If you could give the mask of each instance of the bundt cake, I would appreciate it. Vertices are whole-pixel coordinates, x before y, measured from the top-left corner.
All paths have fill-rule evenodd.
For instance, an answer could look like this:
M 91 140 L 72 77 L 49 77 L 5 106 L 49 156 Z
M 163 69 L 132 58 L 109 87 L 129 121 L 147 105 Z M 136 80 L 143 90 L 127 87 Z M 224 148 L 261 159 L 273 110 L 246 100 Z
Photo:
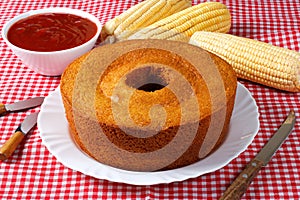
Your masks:
M 81 150 L 99 162 L 117 168 L 134 171 L 154 171 L 174 169 L 194 163 L 207 156 L 222 144 L 227 133 L 234 104 L 237 82 L 235 74 L 231 66 L 220 58 L 198 47 L 186 43 L 163 40 L 131 40 L 97 47 L 77 59 L 67 67 L 62 76 L 60 88 L 67 119 L 70 127 L 70 133 Z

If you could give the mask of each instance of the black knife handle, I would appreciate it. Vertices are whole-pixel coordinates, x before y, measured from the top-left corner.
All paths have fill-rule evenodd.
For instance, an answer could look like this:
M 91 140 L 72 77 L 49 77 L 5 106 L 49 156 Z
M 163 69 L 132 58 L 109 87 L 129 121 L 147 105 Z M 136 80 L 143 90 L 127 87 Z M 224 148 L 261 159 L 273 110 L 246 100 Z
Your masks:
M 221 200 L 237 200 L 241 198 L 246 191 L 248 187 L 251 183 L 253 179 L 257 174 L 259 172 L 263 165 L 263 162 L 255 159 L 253 159 L 245 168 L 233 182 L 228 188 L 220 199 Z
M 5 105 L 0 103 L 0 116 L 5 114 L 7 111 L 5 107 Z
M 0 149 L 0 160 L 4 161 L 5 160 L 9 158 L 13 153 L 19 144 L 23 139 L 25 135 L 21 131 L 17 130 L 2 146 Z

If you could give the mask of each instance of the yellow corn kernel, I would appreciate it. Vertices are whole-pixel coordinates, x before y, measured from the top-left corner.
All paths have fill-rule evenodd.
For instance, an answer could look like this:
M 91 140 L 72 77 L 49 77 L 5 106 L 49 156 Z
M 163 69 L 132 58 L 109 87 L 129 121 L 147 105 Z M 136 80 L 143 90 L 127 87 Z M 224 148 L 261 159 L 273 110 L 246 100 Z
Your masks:
M 121 33 L 124 40 L 128 36 L 133 33 L 137 30 L 141 28 L 149 25 L 159 20 L 191 6 L 191 0 L 146 0 L 130 8 L 118 16 L 106 22 L 104 26 L 102 31 L 102 35 L 111 35 L 118 38 Z
M 217 2 L 205 2 L 185 9 L 161 20 L 154 23 L 142 29 L 129 37 L 128 39 L 163 39 L 183 41 L 188 41 L 190 36 L 195 32 L 201 30 L 219 32 L 228 32 L 230 28 L 231 24 L 231 19 L 230 12 L 224 4 Z
M 247 38 L 235 36 L 229 34 L 200 31 L 193 34 L 189 42 L 189 43 L 200 47 L 208 51 L 217 55 L 222 58 L 230 64 L 231 64 L 239 78 L 245 79 L 271 87 L 292 92 L 300 92 L 300 53 L 295 51 L 280 47 L 275 46 L 267 43 Z

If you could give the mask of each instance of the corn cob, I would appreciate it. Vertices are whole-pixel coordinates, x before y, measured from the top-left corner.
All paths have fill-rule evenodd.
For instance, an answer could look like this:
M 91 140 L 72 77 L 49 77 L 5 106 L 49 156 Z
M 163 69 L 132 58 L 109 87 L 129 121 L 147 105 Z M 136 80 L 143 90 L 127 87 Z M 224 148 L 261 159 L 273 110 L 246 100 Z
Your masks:
M 136 30 L 149 25 L 159 20 L 191 6 L 191 0 L 146 0 L 130 8 L 118 16 L 106 22 L 102 30 L 102 34 L 105 38 L 107 35 L 111 35 L 118 38 L 121 33 L 124 40 L 128 36 L 136 31 Z
M 225 60 L 230 64 L 231 64 L 239 78 L 245 79 L 271 87 L 292 92 L 300 92 L 300 53 L 295 51 L 276 46 L 263 42 L 251 39 L 220 33 L 214 33 L 201 31 L 193 34 L 189 43 L 200 47 L 208 51 L 217 55 Z
M 231 17 L 229 11 L 224 4 L 217 2 L 207 2 L 205 3 L 201 3 L 197 5 L 192 6 L 154 23 L 149 26 L 142 29 L 129 37 L 128 39 L 164 39 L 173 40 L 184 41 L 188 42 L 190 37 L 194 32 L 202 30 L 208 31 L 223 32 L 228 32 L 230 28 L 231 24 Z

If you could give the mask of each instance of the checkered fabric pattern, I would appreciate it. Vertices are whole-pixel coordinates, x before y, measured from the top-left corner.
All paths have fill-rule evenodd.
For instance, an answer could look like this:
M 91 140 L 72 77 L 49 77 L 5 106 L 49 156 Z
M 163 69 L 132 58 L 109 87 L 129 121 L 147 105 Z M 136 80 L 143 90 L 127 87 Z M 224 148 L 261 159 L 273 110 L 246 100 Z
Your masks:
M 246 86 L 255 99 L 259 108 L 260 118 L 260 129 L 252 144 L 241 154 L 226 166 L 214 172 L 181 182 L 148 186 L 136 186 L 96 179 L 72 170 L 58 162 L 41 142 L 39 132 L 36 127 L 20 145 L 10 159 L 4 162 L 0 162 L 0 198 L 5 199 L 152 199 L 218 199 L 225 190 L 244 167 L 256 154 L 263 146 L 275 131 L 292 108 L 299 118 L 300 108 L 300 93 L 287 93 L 243 80 L 238 80 Z M 231 34 L 252 38 L 295 50 L 300 52 L 300 0 L 276 0 L 272 1 L 264 0 L 259 1 L 247 0 L 220 0 L 230 8 L 232 16 L 232 23 Z M 300 199 L 300 127 L 297 121 L 293 132 L 279 150 L 267 166 L 261 170 L 248 189 L 242 199 Z M 60 77 L 48 77 L 37 74 L 29 69 L 14 55 L 1 38 L 0 43 L 0 102 L 9 103 L 35 96 L 46 96 L 58 86 L 60 81 Z M 66 7 L 84 10 L 96 16 L 104 23 L 140 1 L 135 0 L 131 1 L 121 0 L 108 1 L 92 0 L 87 1 L 77 0 L 2 0 L 0 4 L 0 30 L 6 21 L 17 15 L 30 10 L 51 7 Z M 40 108 L 23 112 L 11 113 L 0 118 L 0 144 L 4 143 L 26 115 Z M 194 5 L 204 1 L 193 1 Z

